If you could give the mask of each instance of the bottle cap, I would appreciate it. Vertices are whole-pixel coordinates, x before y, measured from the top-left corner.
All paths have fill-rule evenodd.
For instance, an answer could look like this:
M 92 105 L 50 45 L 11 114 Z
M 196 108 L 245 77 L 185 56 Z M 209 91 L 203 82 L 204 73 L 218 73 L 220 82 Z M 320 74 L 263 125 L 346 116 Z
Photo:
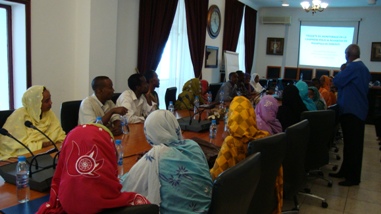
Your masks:
M 24 156 L 18 156 L 18 161 L 26 161 L 26 157 Z
M 118 138 L 115 142 L 116 145 L 120 145 L 121 144 L 121 140 L 119 139 Z
M 212 124 L 216 124 L 216 120 L 214 118 L 212 121 Z
M 96 116 L 98 117 L 95 119 L 100 120 L 103 118 L 101 116 Z
M 173 102 L 171 101 L 169 101 L 170 106 L 172 104 L 173 106 Z

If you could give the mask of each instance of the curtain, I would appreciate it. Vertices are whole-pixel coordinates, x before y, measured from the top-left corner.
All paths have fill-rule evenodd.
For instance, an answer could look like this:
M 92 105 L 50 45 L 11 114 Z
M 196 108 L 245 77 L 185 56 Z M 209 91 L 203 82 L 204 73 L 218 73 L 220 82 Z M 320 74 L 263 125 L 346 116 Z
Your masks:
M 237 0 L 225 0 L 224 30 L 223 35 L 223 51 L 227 50 L 230 51 L 236 51 L 238 40 L 243 14 L 244 4 L 240 2 Z
M 185 0 L 185 8 L 186 12 L 187 28 L 189 45 L 190 53 L 194 70 L 195 77 L 201 78 L 202 72 L 203 62 L 205 43 L 207 19 L 208 8 L 209 0 Z
M 138 47 L 138 61 L 137 65 L 139 72 L 143 74 L 147 70 L 156 70 L 159 63 L 171 29 L 177 6 L 179 0 L 167 0 L 163 1 L 151 0 L 140 0 L 139 18 Z
M 245 20 L 244 24 L 245 30 L 244 28 L 245 36 L 244 34 L 245 48 L 245 63 L 246 73 L 250 73 L 252 68 L 254 55 L 256 32 L 257 15 L 257 11 L 247 6 L 245 8 Z

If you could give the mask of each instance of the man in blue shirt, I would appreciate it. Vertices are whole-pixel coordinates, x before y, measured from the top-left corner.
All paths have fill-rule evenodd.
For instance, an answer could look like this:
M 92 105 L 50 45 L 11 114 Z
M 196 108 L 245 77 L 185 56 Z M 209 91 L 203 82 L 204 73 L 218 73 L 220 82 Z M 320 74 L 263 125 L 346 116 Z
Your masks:
M 359 57 L 360 57 L 360 50 L 359 46 L 355 44 L 350 44 L 345 51 L 345 55 L 347 62 L 346 68 L 337 74 L 333 80 L 334 84 L 338 89 L 338 98 L 337 102 L 339 106 L 340 119 L 343 135 L 344 142 L 343 161 L 340 169 L 337 174 L 329 174 L 333 177 L 344 178 L 346 179 L 338 183 L 343 186 L 351 186 L 360 184 L 364 137 L 365 121 L 368 111 L 368 101 L 367 97 L 368 91 L 368 86 L 370 79 L 370 74 L 368 69 Z

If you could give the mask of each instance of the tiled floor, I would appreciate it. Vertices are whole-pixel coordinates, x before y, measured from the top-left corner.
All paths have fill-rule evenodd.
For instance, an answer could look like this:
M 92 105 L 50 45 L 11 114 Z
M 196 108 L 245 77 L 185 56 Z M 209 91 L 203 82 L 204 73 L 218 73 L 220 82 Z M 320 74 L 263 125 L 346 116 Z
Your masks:
M 312 194 L 313 193 L 326 198 L 328 204 L 328 208 L 322 208 L 320 200 L 308 197 L 300 196 L 298 198 L 300 205 L 300 213 L 304 214 L 372 214 L 381 213 L 381 161 L 380 163 L 381 154 L 378 143 L 376 139 L 375 129 L 373 125 L 366 125 L 364 147 L 362 171 L 362 179 L 360 185 L 349 187 L 343 187 L 338 185 L 338 182 L 343 179 L 331 178 L 333 182 L 333 187 L 328 187 L 326 182 L 319 179 L 316 180 L 310 185 Z M 290 210 L 293 206 L 293 201 L 285 201 L 283 208 L 285 210 Z M 331 167 L 326 167 L 324 170 L 326 176 L 332 171 Z M 340 150 L 339 153 L 342 157 L 342 142 L 338 144 Z M 332 160 L 332 162 L 340 165 L 341 159 L 340 161 Z

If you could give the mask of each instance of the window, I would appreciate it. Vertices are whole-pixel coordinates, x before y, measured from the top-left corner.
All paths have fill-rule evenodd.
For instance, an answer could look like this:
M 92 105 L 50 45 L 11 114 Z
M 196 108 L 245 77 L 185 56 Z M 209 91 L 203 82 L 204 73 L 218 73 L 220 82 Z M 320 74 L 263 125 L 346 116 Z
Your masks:
M 177 87 L 177 94 L 181 93 L 184 83 L 190 79 L 195 77 L 194 74 L 193 65 L 191 60 L 188 40 L 187 31 L 186 21 L 185 4 L 184 0 L 179 0 L 177 9 L 169 37 L 163 52 L 161 60 L 156 70 L 160 80 L 160 87 L 156 90 L 158 94 L 159 98 L 164 98 L 165 93 L 167 88 L 172 87 Z M 165 110 L 165 104 L 164 99 L 160 99 L 160 108 Z
M 245 62 L 245 42 L 244 40 L 245 32 L 244 28 L 245 24 L 245 11 L 246 7 L 245 6 L 244 10 L 241 24 L 239 36 L 237 45 L 236 52 L 239 53 L 238 56 L 239 66 L 239 70 L 244 71 L 242 72 L 246 73 Z
M 30 0 L 18 1 L 9 0 L 5 1 L 0 1 L 0 73 L 1 77 L 0 82 L 0 91 L 2 91 L 2 96 L 0 96 L 0 110 L 14 109 L 21 106 L 21 97 L 27 87 L 31 85 L 30 80 L 31 80 L 30 63 L 31 63 L 30 56 Z

